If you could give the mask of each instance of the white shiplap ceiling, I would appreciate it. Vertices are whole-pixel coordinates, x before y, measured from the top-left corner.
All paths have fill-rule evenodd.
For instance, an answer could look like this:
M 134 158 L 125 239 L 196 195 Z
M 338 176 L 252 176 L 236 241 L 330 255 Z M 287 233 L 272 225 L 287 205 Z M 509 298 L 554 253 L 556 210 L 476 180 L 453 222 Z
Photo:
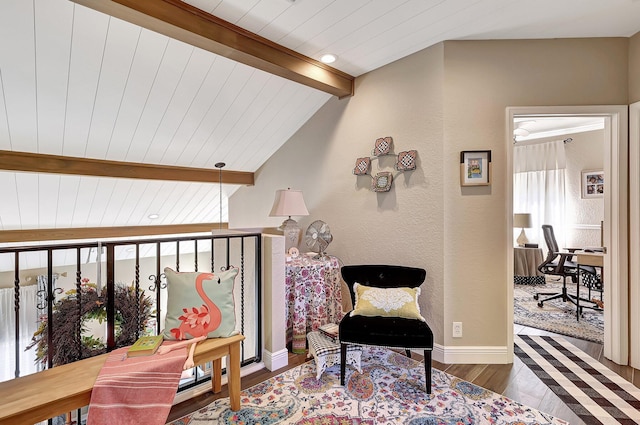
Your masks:
M 65 0 L 1 0 L 0 5 L 0 149 L 120 161 L 209 168 L 215 173 L 214 162 L 225 161 L 227 170 L 254 172 L 332 96 L 247 66 Z M 192 0 L 187 3 L 316 60 L 326 51 L 339 55 L 332 66 L 355 77 L 439 42 L 454 39 L 593 37 L 631 36 L 640 30 L 640 0 Z M 0 230 L 217 222 L 220 214 L 218 184 L 166 182 L 11 172 L 0 172 Z M 226 199 L 237 187 L 223 186 L 222 219 L 227 220 Z M 147 216 L 155 212 L 161 216 L 152 222 Z

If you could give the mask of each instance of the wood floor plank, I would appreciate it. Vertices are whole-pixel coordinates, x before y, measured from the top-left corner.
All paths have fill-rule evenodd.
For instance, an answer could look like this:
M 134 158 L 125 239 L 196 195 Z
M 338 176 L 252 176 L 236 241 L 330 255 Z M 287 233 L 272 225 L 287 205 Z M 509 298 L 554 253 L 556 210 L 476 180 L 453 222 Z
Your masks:
M 519 365 L 517 372 L 510 381 L 502 394 L 508 397 L 531 407 L 538 408 L 545 395 L 550 390 L 519 358 L 514 357 L 514 367 Z
M 471 382 L 482 387 L 500 394 L 504 392 L 510 382 L 516 375 L 518 371 L 513 364 L 490 364 Z
M 472 382 L 480 375 L 487 365 L 471 364 L 454 364 L 452 365 L 444 365 L 443 364 L 444 368 L 437 368 L 459 378 L 467 381 Z
M 553 416 L 567 421 L 572 425 L 585 425 L 585 423 L 556 395 L 548 388 L 538 408 L 541 411 L 553 415 Z

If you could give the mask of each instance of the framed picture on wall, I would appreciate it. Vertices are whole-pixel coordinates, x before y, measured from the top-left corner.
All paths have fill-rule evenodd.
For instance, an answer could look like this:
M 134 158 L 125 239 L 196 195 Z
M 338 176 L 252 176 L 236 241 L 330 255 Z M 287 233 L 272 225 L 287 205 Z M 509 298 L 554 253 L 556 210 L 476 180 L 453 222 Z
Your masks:
M 475 151 L 462 151 L 460 154 L 460 182 L 461 186 L 483 186 L 490 185 L 491 152 L 490 150 L 482 151 L 479 150 Z
M 604 170 L 586 170 L 581 172 L 581 198 L 585 199 L 594 198 L 599 198 L 603 197 L 604 193 Z

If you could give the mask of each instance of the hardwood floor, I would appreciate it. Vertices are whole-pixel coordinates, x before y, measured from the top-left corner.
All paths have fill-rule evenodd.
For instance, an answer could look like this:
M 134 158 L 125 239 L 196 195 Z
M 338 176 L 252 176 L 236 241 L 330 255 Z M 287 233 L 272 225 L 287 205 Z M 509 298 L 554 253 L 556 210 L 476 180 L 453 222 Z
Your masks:
M 490 365 L 484 364 L 466 364 L 448 365 L 433 361 L 433 367 L 503 395 L 526 405 L 551 414 L 556 417 L 569 421 L 571 425 L 583 425 L 584 423 L 525 365 L 515 356 L 513 364 Z M 620 366 L 604 358 L 602 345 L 569 337 L 565 337 L 568 341 L 629 381 L 640 388 L 640 373 L 629 366 Z M 209 404 L 218 398 L 228 396 L 226 385 L 220 394 L 216 395 L 209 392 L 174 406 L 169 416 L 170 422 Z M 289 366 L 272 372 L 264 369 L 242 379 L 242 389 L 247 388 L 307 361 L 305 354 L 296 355 L 289 353 Z M 514 333 L 522 335 L 555 335 L 551 333 L 518 325 L 514 325 Z M 421 357 L 414 354 L 414 358 Z

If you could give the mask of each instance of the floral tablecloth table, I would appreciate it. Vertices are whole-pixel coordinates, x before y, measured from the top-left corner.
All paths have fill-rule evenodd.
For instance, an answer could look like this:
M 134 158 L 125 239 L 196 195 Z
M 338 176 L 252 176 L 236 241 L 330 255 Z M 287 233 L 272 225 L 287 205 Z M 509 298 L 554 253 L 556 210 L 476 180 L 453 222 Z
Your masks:
M 310 256 L 303 254 L 286 262 L 286 291 L 287 343 L 292 343 L 292 352 L 297 353 L 304 353 L 306 346 L 306 334 L 311 331 L 315 331 L 321 326 L 328 323 L 339 323 L 342 317 L 342 302 L 340 268 L 339 260 L 335 257 L 329 256 L 328 260 L 317 260 Z

